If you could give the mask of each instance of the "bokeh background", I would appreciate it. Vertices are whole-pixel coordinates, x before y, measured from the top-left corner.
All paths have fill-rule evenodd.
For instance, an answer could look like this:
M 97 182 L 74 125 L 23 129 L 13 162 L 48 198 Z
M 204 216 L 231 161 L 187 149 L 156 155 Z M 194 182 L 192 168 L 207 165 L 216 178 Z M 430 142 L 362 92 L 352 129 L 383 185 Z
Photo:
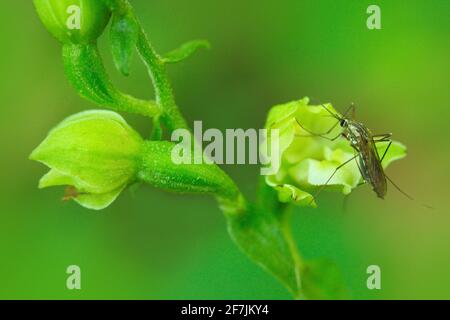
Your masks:
M 395 138 L 408 146 L 409 156 L 388 168 L 388 174 L 418 200 L 411 202 L 391 187 L 385 201 L 378 200 L 368 187 L 358 188 L 348 199 L 345 210 L 341 194 L 321 194 L 319 210 L 296 208 L 292 229 L 302 253 L 306 258 L 331 258 L 339 265 L 353 299 L 450 298 L 449 100 L 450 1 L 444 0 L 424 1 L 265 0 L 251 1 L 169 0 L 159 1 L 133 0 L 136 10 L 157 49 L 163 53 L 190 39 L 207 38 L 212 44 L 212 50 L 200 52 L 188 61 L 169 67 L 178 102 L 189 121 L 204 120 L 204 127 L 227 128 L 260 128 L 271 105 L 309 96 L 319 102 L 331 102 L 341 111 L 353 101 L 358 105 L 357 117 L 376 132 L 393 132 Z M 64 78 L 59 44 L 51 38 L 37 18 L 31 1 L 3 1 L 0 12 L 0 135 L 1 139 L 0 182 L 0 298 L 42 299 L 46 298 L 205 299 L 289 299 L 289 294 L 281 285 L 245 257 L 228 237 L 223 216 L 210 197 L 173 195 L 147 187 L 123 193 L 112 206 L 101 212 L 91 212 L 73 203 L 61 202 L 63 189 L 37 190 L 37 181 L 47 168 L 26 158 L 45 136 L 48 130 L 68 115 L 94 107 L 77 96 Z M 100 42 L 111 76 L 120 88 L 141 97 L 152 97 L 151 85 L 143 67 L 136 58 L 129 78 L 122 77 L 113 69 L 108 48 L 108 37 L 104 35 Z M 256 166 L 224 166 L 248 196 L 252 198 L 258 175 Z M 65 286 L 67 265 L 78 264 L 82 271 L 82 291 L 68 291 Z M 366 286 L 366 267 L 372 264 L 380 265 L 382 272 L 382 291 L 369 291 Z M 382 30 L 368 30 L 366 8 L 373 3 L 380 5 L 382 12 Z M 125 116 L 144 136 L 150 133 L 149 122 L 142 117 Z M 425 209 L 421 203 L 431 204 L 435 210 Z

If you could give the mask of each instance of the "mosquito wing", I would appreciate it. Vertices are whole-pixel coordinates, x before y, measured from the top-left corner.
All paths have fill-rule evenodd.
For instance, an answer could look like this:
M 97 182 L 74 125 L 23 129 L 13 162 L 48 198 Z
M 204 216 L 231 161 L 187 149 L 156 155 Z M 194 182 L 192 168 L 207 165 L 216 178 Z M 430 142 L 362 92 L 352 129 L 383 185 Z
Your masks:
M 365 158 L 366 168 L 366 173 L 369 179 L 370 184 L 371 184 L 374 191 L 380 198 L 384 198 L 387 192 L 387 183 L 383 168 L 374 142 L 370 140 L 365 151 L 361 156 Z

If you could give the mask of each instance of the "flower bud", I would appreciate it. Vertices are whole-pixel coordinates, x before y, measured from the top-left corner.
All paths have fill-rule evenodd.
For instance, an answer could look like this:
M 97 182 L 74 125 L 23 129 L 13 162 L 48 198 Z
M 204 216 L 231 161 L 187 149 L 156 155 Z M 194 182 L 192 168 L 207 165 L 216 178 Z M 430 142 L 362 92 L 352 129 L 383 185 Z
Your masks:
M 147 183 L 155 187 L 175 192 L 186 193 L 214 194 L 228 213 L 233 214 L 241 211 L 245 204 L 234 182 L 217 166 L 205 164 L 176 164 L 172 159 L 172 150 L 176 144 L 165 141 L 144 141 L 125 121 L 119 114 L 109 111 L 93 110 L 76 114 L 66 119 L 52 130 L 45 139 L 32 153 L 30 158 L 48 166 L 50 170 L 39 182 L 39 188 L 64 185 L 68 188 L 64 199 L 73 199 L 86 208 L 100 210 L 110 205 L 129 184 L 139 181 Z
M 66 198 L 72 198 L 86 208 L 98 210 L 103 209 L 113 202 L 125 187 L 136 180 L 143 140 L 125 121 L 120 115 L 110 111 L 92 110 L 74 115 L 66 119 L 50 132 L 44 141 L 33 151 L 30 158 L 43 163 L 51 169 L 40 181 L 39 188 L 64 185 L 69 186 L 70 194 L 66 194 Z
M 97 39 L 103 32 L 110 18 L 110 11 L 102 1 L 98 0 L 34 0 L 35 7 L 41 20 L 50 33 L 62 43 L 88 43 Z
M 321 134 L 330 130 L 338 120 L 331 116 L 329 112 L 321 106 L 309 105 L 309 98 L 304 99 L 273 107 L 270 111 L 265 125 L 268 130 L 279 129 L 279 153 L 277 159 L 281 165 L 279 170 L 276 174 L 266 177 L 266 183 L 278 191 L 279 201 L 284 202 L 293 201 L 298 204 L 316 206 L 311 194 L 325 183 L 338 166 L 354 156 L 355 152 L 348 141 L 343 136 L 333 141 L 310 134 L 315 133 Z M 348 194 L 363 181 L 356 161 L 352 161 L 339 169 L 325 188 Z M 384 168 L 393 161 L 402 158 L 406 155 L 406 147 L 394 141 L 382 164 Z M 335 138 L 343 129 L 337 125 L 327 136 Z M 377 146 L 379 154 L 383 154 L 387 144 L 381 144 Z M 325 104 L 326 108 L 337 115 L 338 113 L 330 104 Z M 299 123 L 310 131 L 306 131 L 300 127 Z
M 111 49 L 115 66 L 123 75 L 128 76 L 134 50 L 138 41 L 139 33 L 139 26 L 132 13 L 129 12 L 121 15 L 116 13 L 113 15 L 110 32 Z

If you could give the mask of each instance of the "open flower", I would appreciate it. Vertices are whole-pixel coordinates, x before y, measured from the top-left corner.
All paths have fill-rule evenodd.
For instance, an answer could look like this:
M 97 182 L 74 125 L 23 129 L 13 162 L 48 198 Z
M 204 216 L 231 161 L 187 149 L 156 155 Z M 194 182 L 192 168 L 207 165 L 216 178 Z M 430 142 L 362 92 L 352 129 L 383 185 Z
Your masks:
M 52 169 L 40 180 L 39 188 L 64 185 L 69 186 L 66 198 L 72 198 L 84 207 L 99 210 L 106 207 L 115 200 L 122 190 L 136 179 L 143 140 L 125 121 L 120 115 L 109 111 L 93 110 L 76 114 L 66 119 L 51 131 L 46 138 L 32 153 L 30 158 L 43 163 Z
M 277 190 L 281 202 L 293 201 L 298 204 L 316 206 L 312 194 L 326 183 L 337 167 L 356 155 L 355 151 L 344 137 L 340 137 L 334 141 L 311 135 L 311 132 L 320 134 L 326 132 L 333 127 L 337 120 L 322 106 L 309 105 L 309 98 L 304 98 L 301 100 L 275 106 L 270 110 L 266 123 L 266 127 L 269 131 L 275 129 L 279 129 L 279 154 L 277 155 L 281 165 L 277 173 L 266 177 L 266 183 Z M 356 161 L 352 161 L 339 169 L 327 185 L 326 189 L 340 191 L 347 195 L 363 181 Z M 382 163 L 385 169 L 392 161 L 403 158 L 406 154 L 406 147 L 398 142 L 393 142 Z M 334 139 L 342 130 L 338 124 L 327 136 Z M 379 154 L 383 154 L 388 144 L 380 142 L 377 146 Z M 325 104 L 326 109 L 338 114 L 330 104 Z M 309 131 L 304 130 L 299 123 Z

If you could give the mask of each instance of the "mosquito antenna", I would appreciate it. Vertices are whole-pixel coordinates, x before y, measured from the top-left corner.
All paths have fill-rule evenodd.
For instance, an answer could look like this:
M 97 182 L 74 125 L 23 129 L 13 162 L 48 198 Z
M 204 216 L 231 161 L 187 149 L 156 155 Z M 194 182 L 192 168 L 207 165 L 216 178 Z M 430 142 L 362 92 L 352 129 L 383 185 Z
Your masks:
M 329 110 L 324 104 L 321 104 L 322 107 L 335 118 L 339 120 L 342 120 L 342 118 L 338 115 Z
M 414 198 L 401 189 L 399 186 L 394 183 L 392 179 L 390 179 L 385 173 L 385 176 L 390 183 L 399 191 L 404 195 L 411 200 L 414 200 Z

